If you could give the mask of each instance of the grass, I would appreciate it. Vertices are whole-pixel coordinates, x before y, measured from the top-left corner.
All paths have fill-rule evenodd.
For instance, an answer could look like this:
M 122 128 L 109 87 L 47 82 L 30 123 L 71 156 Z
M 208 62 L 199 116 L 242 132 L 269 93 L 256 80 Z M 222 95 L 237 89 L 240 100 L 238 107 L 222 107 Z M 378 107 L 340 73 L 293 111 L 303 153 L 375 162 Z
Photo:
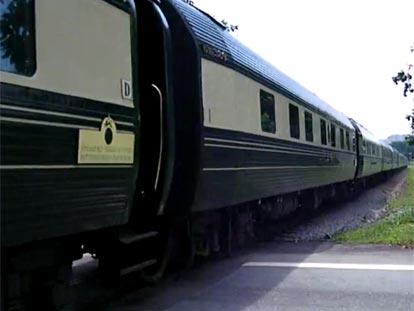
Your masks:
M 414 246 L 414 191 L 413 178 L 414 166 L 410 165 L 406 171 L 406 179 L 402 193 L 395 197 L 390 199 L 387 203 L 387 209 L 384 217 L 378 221 L 363 227 L 348 231 L 335 234 L 333 239 L 338 242 L 353 243 L 367 243 L 390 244 Z

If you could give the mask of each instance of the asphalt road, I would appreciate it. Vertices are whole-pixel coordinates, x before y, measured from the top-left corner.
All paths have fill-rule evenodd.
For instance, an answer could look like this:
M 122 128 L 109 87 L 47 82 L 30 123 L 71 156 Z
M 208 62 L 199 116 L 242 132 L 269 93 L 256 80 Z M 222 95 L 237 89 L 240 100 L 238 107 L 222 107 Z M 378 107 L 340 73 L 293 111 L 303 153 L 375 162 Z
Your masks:
M 230 258 L 200 263 L 192 269 L 184 272 L 179 276 L 171 276 L 153 288 L 145 288 L 131 292 L 105 306 L 101 310 L 110 311 L 118 310 L 153 311 L 266 311 L 270 310 L 303 311 L 345 311 L 367 310 L 405 311 L 414 310 L 414 251 L 391 246 L 355 246 L 316 242 L 296 243 L 287 243 L 275 242 L 256 247 Z

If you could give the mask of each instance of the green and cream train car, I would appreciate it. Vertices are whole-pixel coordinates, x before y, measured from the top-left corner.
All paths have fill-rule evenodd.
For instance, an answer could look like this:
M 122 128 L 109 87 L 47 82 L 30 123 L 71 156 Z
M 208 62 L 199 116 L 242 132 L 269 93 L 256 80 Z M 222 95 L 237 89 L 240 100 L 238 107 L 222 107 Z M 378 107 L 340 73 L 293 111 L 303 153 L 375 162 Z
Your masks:
M 266 61 L 232 36 L 225 26 L 206 13 L 180 0 L 130 0 L 5 0 L 0 2 L 0 47 L 1 67 L 0 137 L 2 308 L 19 309 L 15 305 L 35 306 L 34 310 L 48 310 L 44 287 L 54 283 L 71 268 L 72 261 L 89 252 L 99 259 L 100 270 L 111 279 L 140 269 L 145 279 L 157 280 L 172 259 L 175 266 L 192 261 L 197 246 L 230 252 L 234 241 L 253 232 L 252 226 L 269 217 L 276 220 L 298 209 L 315 209 L 325 200 L 347 195 L 354 186 L 355 179 L 369 176 L 401 165 L 395 152 L 383 163 L 384 149 L 372 134 Z M 62 287 L 53 287 L 53 293 Z
M 23 280 L 31 277 L 30 271 L 59 266 L 64 262 L 68 263 L 81 254 L 81 245 L 85 242 L 84 232 L 97 232 L 127 223 L 131 211 L 138 164 L 137 140 L 139 116 L 137 101 L 136 73 L 133 66 L 136 61 L 136 17 L 133 3 L 122 1 L 41 0 L 1 1 L 1 102 L 0 106 L 1 148 L 0 176 L 1 180 L 1 235 L 2 259 L 2 297 L 7 296 L 8 301 L 2 303 L 9 305 L 14 298 L 24 295 Z
M 363 126 L 354 120 L 350 119 L 354 126 L 356 130 L 357 157 L 358 159 L 357 163 L 356 178 L 362 178 L 374 175 L 380 173 L 383 169 L 383 144 L 368 130 Z

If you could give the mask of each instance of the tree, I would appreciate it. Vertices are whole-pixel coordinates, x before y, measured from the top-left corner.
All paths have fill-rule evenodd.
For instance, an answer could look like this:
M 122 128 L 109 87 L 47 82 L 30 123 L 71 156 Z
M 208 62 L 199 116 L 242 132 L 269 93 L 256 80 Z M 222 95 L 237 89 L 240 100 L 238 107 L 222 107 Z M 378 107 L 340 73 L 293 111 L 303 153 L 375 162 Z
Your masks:
M 396 76 L 392 77 L 393 82 L 397 85 L 400 83 L 404 84 L 403 85 L 403 94 L 405 98 L 410 93 L 414 93 L 414 88 L 413 84 L 412 75 L 410 72 L 414 66 L 414 64 L 410 63 L 409 63 L 406 70 L 402 70 L 398 72 Z M 410 123 L 411 121 L 411 135 L 407 135 L 406 139 L 409 144 L 410 145 L 414 145 L 414 107 L 411 112 L 411 114 L 407 115 L 406 118 Z M 410 52 L 413 53 L 414 51 L 414 42 L 410 49 Z M 413 104 L 414 102 L 414 95 L 413 97 Z
M 234 31 L 238 30 L 239 25 L 232 24 L 228 22 L 224 19 L 222 21 L 221 19 L 221 24 L 225 27 L 227 31 L 232 32 L 236 32 Z M 195 4 L 196 3 L 192 0 L 183 0 L 183 1 L 191 6 L 192 6 L 201 11 Z
M 2 61 L 8 61 L 11 71 L 23 74 L 30 74 L 33 70 L 35 63 L 34 32 L 34 16 L 30 13 L 34 11 L 34 1 L 28 0 L 18 0 L 16 1 L 10 1 L 7 5 L 4 1 L 0 1 L 0 5 L 2 6 L 2 12 L 0 24 L 0 48 Z
M 391 143 L 392 148 L 393 147 L 408 158 L 409 159 L 413 158 L 414 154 L 414 145 L 410 145 L 407 141 L 394 141 L 392 142 Z
M 239 29 L 237 28 L 240 26 L 232 24 L 231 24 L 227 22 L 227 21 L 223 19 L 221 22 L 226 28 L 227 31 L 232 32 L 234 32 Z

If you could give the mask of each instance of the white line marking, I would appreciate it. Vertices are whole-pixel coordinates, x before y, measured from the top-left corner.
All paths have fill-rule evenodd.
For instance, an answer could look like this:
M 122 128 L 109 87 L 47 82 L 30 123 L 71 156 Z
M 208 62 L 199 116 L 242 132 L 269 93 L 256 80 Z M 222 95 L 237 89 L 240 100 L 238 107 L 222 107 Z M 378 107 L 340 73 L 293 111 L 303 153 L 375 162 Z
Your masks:
M 130 168 L 134 166 L 132 165 L 112 165 L 108 164 L 110 165 L 0 165 L 0 170 L 12 170 L 33 169 L 75 169 L 106 168 Z
M 233 167 L 213 168 L 203 168 L 203 171 L 228 171 L 247 170 L 261 170 L 282 169 L 312 169 L 333 168 L 337 168 L 341 166 L 264 166 L 262 167 Z
M 292 262 L 248 262 L 244 264 L 243 263 L 243 267 L 262 267 L 299 268 L 330 269 L 369 270 L 375 270 L 398 271 L 414 271 L 414 265 L 407 265 L 385 264 L 362 264 L 340 263 L 316 263 L 306 262 L 302 263 Z

